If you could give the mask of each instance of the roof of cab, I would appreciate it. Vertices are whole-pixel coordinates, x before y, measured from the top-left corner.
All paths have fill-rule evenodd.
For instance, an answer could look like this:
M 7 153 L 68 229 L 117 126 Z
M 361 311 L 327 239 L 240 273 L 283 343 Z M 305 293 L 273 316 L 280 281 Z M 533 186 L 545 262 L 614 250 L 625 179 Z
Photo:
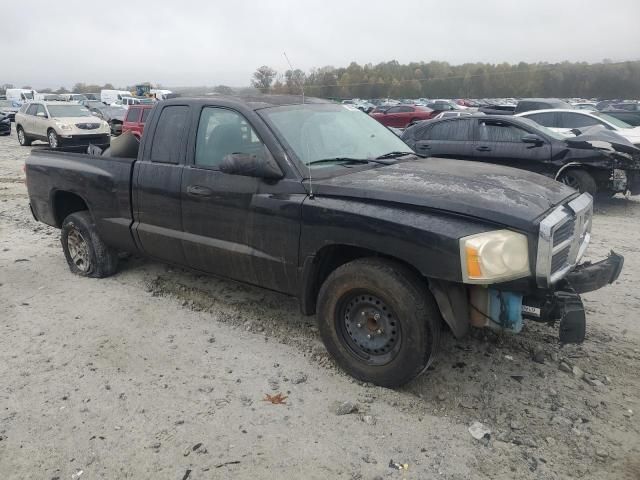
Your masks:
M 306 104 L 328 104 L 335 103 L 328 100 L 312 97 L 304 97 L 304 101 L 302 95 L 274 95 L 264 94 L 266 95 L 234 96 L 218 95 L 207 97 L 196 97 L 192 98 L 186 97 L 179 97 L 162 101 L 166 104 L 177 104 L 192 103 L 197 104 L 221 102 L 228 103 L 239 103 L 244 105 L 253 110 L 276 106 Z

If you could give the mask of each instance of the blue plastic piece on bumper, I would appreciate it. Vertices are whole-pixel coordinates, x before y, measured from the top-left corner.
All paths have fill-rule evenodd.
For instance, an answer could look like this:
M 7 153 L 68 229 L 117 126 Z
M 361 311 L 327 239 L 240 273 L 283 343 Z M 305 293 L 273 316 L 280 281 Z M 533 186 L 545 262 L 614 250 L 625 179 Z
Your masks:
M 504 330 L 519 334 L 523 326 L 522 309 L 522 302 L 523 296 L 517 293 L 501 291 L 489 288 L 488 294 L 489 296 L 489 303 L 488 307 L 490 320 L 489 326 L 494 329 Z

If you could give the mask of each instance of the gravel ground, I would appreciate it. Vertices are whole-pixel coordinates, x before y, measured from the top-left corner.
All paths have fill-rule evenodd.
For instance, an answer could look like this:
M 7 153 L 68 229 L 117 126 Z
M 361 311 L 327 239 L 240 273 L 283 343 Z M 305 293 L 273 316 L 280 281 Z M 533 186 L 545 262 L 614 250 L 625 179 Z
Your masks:
M 596 260 L 612 249 L 626 256 L 625 270 L 615 285 L 585 296 L 588 318 L 588 340 L 581 346 L 559 347 L 555 328 L 530 323 L 520 336 L 498 336 L 480 330 L 460 342 L 445 334 L 441 356 L 426 374 L 398 391 L 358 383 L 337 369 L 320 342 L 313 318 L 300 316 L 295 301 L 276 294 L 134 258 L 123 259 L 118 275 L 102 280 L 79 278 L 67 270 L 56 229 L 34 222 L 28 210 L 22 165 L 31 148 L 18 147 L 14 130 L 12 137 L 0 137 L 0 466 L 0 479 L 198 479 L 221 478 L 372 479 L 377 478 L 440 479 L 636 479 L 640 478 L 640 291 L 640 199 L 615 198 L 598 206 L 594 222 L 594 238 L 589 254 Z M 492 432 L 478 441 L 468 430 L 477 421 Z M 409 468 L 397 470 L 390 461 Z M 287 397 L 281 405 L 276 394 Z

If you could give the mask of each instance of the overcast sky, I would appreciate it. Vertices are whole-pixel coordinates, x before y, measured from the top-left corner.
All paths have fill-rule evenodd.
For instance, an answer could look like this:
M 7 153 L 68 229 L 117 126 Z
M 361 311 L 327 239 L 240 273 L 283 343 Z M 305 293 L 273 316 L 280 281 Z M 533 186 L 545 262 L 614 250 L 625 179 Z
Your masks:
M 228 0 L 123 2 L 114 0 L 104 2 L 31 0 L 3 2 L 0 13 L 2 19 L 0 84 L 30 85 L 36 88 L 70 86 L 77 82 L 102 84 L 108 82 L 122 86 L 148 81 L 170 86 L 218 85 L 244 86 L 248 84 L 252 72 L 263 63 L 283 72 L 288 67 L 281 52 L 286 51 L 295 67 L 305 70 L 326 65 L 347 66 L 352 60 L 362 64 L 393 60 L 400 62 L 442 60 L 455 64 L 470 62 L 600 61 L 606 57 L 616 61 L 640 59 L 640 0 L 470 0 L 336 1 L 274 0 L 264 1 Z

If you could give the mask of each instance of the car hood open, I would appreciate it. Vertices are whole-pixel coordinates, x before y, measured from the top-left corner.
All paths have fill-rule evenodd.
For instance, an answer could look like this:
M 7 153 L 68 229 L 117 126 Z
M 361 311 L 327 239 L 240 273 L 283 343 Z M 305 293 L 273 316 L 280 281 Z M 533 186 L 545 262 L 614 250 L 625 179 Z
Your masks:
M 324 195 L 388 202 L 455 213 L 526 231 L 535 231 L 539 220 L 548 211 L 568 198 L 578 194 L 574 190 L 552 179 L 523 170 L 478 162 L 433 158 L 417 159 L 313 181 L 314 192 L 317 196 Z

